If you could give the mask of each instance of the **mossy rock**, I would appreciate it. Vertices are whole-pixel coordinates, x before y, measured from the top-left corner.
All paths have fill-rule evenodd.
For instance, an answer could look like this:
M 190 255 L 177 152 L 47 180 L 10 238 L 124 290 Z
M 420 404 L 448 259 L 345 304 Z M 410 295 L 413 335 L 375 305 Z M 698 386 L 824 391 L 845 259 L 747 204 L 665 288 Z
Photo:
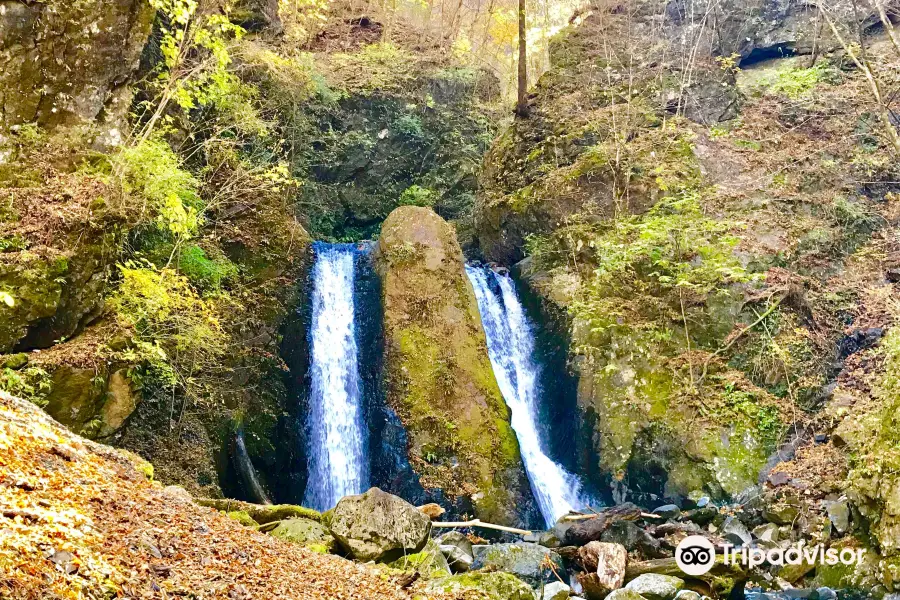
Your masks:
M 534 592 L 530 586 L 512 574 L 500 572 L 474 572 L 472 573 L 458 574 L 431 582 L 428 587 L 431 591 L 455 594 L 467 590 L 474 590 L 484 593 L 492 600 L 534 600 Z
M 231 499 L 199 498 L 195 502 L 200 505 L 210 507 L 225 512 L 241 511 L 245 512 L 260 525 L 295 518 L 300 518 L 320 522 L 321 514 L 317 511 L 302 506 L 285 504 L 279 505 L 260 505 Z
M 440 549 L 433 539 L 429 539 L 424 549 L 417 553 L 407 555 L 388 563 L 387 566 L 394 569 L 406 571 L 416 571 L 427 577 L 444 577 L 450 575 L 451 571 L 447 561 Z
M 426 488 L 440 488 L 452 496 L 468 496 L 474 501 L 476 514 L 484 520 L 509 524 L 516 520 L 516 506 L 527 486 L 516 437 L 510 425 L 510 415 L 493 374 L 474 293 L 464 271 L 464 259 L 453 228 L 431 210 L 407 205 L 393 211 L 384 223 L 376 254 L 376 268 L 382 279 L 388 401 L 401 418 L 409 433 L 411 462 Z
M 250 517 L 246 511 L 231 511 L 225 513 L 227 517 L 232 519 L 247 527 L 254 527 L 258 526 L 258 523 Z
M 290 518 L 280 522 L 269 534 L 284 540 L 307 547 L 313 547 L 324 549 L 326 553 L 333 553 L 337 546 L 335 540 L 326 527 L 314 520 L 303 518 Z
M 43 126 L 78 123 L 95 119 L 105 110 L 126 112 L 129 102 L 121 94 L 128 89 L 125 85 L 138 65 L 138 58 L 150 33 L 154 12 L 150 4 L 137 0 L 118 2 L 110 0 L 87 0 L 71 3 L 50 0 L 31 4 L 15 3 L 5 9 L 4 27 L 0 34 L 0 46 L 5 47 L 4 68 L 0 75 L 0 121 L 5 125 L 35 122 Z M 117 114 L 107 115 L 114 122 Z

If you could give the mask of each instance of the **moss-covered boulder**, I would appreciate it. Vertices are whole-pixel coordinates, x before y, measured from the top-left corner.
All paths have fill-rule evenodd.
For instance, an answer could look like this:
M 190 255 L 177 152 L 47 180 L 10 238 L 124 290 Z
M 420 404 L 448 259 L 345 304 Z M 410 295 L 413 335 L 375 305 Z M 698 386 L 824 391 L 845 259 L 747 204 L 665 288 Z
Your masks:
M 116 368 L 111 371 L 107 369 L 80 368 L 64 365 L 55 369 L 50 377 L 47 392 L 41 399 L 45 409 L 51 416 L 74 432 L 92 439 L 105 439 L 120 431 L 139 403 L 141 394 L 135 387 L 125 367 Z
M 531 587 L 513 574 L 501 572 L 478 572 L 474 573 L 459 574 L 449 577 L 435 580 L 428 585 L 429 589 L 438 592 L 457 594 L 466 590 L 475 590 L 486 595 L 492 600 L 534 600 L 535 595 Z
M 334 538 L 325 526 L 314 520 L 301 518 L 292 518 L 278 522 L 277 526 L 269 532 L 273 536 L 325 553 L 330 553 L 334 551 L 337 545 Z
M 47 126 L 92 120 L 105 111 L 107 117 L 126 114 L 130 104 L 127 82 L 138 65 L 138 59 L 150 32 L 153 10 L 147 0 L 89 0 L 77 2 L 5 2 L 0 13 L 0 64 L 5 65 L 0 74 L 0 122 L 4 126 L 34 122 Z
M 376 268 L 382 279 L 388 401 L 401 417 L 410 435 L 409 456 L 425 487 L 441 488 L 450 495 L 471 497 L 477 514 L 483 519 L 507 524 L 516 520 L 516 506 L 526 485 L 517 440 L 511 427 L 509 412 L 493 375 L 474 293 L 465 275 L 463 256 L 452 227 L 430 209 L 408 206 L 394 210 L 383 225 L 376 255 Z
M 444 577 L 451 574 L 451 570 L 447 560 L 438 545 L 433 539 L 429 539 L 425 546 L 420 552 L 407 555 L 387 564 L 390 568 L 407 571 L 416 571 L 425 576 L 436 577 Z

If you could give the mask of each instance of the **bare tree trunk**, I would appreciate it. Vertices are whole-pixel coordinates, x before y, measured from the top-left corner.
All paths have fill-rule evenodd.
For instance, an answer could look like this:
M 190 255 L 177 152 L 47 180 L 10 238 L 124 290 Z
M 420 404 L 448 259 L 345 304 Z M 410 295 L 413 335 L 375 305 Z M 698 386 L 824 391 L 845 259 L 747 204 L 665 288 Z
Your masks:
M 518 35 L 519 39 L 518 50 L 518 89 L 516 110 L 516 114 L 520 117 L 527 117 L 527 111 L 526 97 L 527 89 L 527 60 L 526 37 L 526 9 L 525 0 L 519 0 L 518 5 Z

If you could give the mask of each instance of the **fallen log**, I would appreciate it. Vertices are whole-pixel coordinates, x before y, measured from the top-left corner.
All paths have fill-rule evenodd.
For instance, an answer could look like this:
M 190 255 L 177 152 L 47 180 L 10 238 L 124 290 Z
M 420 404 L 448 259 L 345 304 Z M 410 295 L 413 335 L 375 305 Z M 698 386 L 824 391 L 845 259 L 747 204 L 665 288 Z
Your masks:
M 432 527 L 456 528 L 469 527 L 478 527 L 497 530 L 512 533 L 523 535 L 531 535 L 532 531 L 510 527 L 483 522 L 478 519 L 461 522 L 432 522 Z
M 194 503 L 225 512 L 244 511 L 255 521 L 260 525 L 294 517 L 305 518 L 320 522 L 321 514 L 314 510 L 294 505 L 267 505 L 255 504 L 232 499 L 197 498 Z
M 577 521 L 566 530 L 564 537 L 565 545 L 583 546 L 592 541 L 600 541 L 601 534 L 615 522 L 624 520 L 633 521 L 639 519 L 644 512 L 634 504 L 626 503 L 611 507 L 599 512 L 591 518 Z

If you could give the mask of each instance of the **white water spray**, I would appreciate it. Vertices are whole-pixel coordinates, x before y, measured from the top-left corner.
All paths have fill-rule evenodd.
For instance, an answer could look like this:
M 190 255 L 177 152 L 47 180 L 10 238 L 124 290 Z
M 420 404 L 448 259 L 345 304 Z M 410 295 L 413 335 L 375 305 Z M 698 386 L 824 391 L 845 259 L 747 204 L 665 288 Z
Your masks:
M 534 335 L 510 278 L 487 268 L 466 266 L 466 272 L 474 288 L 487 340 L 489 354 L 495 376 L 505 400 L 511 411 L 511 423 L 518 439 L 523 460 L 531 487 L 547 527 L 552 527 L 557 519 L 571 510 L 581 508 L 584 502 L 580 499 L 581 487 L 577 478 L 547 456 L 542 448 L 537 424 L 539 387 L 538 382 L 539 368 L 533 359 L 534 347 Z M 499 297 L 490 288 L 490 277 L 495 280 L 500 291 Z
M 368 485 L 365 426 L 363 422 L 362 401 L 358 370 L 358 351 L 355 333 L 354 308 L 355 246 L 350 244 L 335 244 L 315 243 L 316 260 L 313 272 L 312 319 L 310 334 L 311 385 L 307 426 L 309 438 L 308 481 L 304 501 L 306 506 L 322 511 L 332 508 L 342 496 L 362 493 Z

